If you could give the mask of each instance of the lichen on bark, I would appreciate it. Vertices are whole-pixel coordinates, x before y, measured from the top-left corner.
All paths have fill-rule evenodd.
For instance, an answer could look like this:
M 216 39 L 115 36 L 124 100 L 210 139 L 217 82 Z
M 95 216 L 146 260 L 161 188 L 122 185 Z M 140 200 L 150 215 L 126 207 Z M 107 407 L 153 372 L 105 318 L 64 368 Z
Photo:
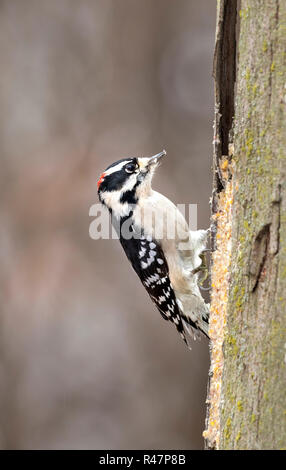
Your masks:
M 219 437 L 213 447 L 223 449 L 277 449 L 286 447 L 286 404 L 285 383 L 286 377 L 285 350 L 286 340 L 285 321 L 286 299 L 286 182 L 285 178 L 286 156 L 286 6 L 285 0 L 242 0 L 239 12 L 239 29 L 236 94 L 232 127 L 231 132 L 234 146 L 232 231 L 228 289 L 226 303 L 226 326 L 224 334 L 221 392 L 219 399 Z M 235 2 L 228 2 L 235 8 Z
M 204 438 L 208 441 L 208 445 L 212 448 L 219 447 L 220 435 L 220 410 L 223 364 L 224 363 L 223 346 L 225 335 L 227 298 L 229 281 L 229 271 L 228 271 L 231 255 L 231 218 L 233 199 L 233 193 L 232 180 L 230 179 L 226 184 L 224 190 L 220 192 L 217 203 L 217 211 L 213 216 L 217 226 L 216 235 L 216 249 L 213 254 L 212 285 L 212 293 L 210 313 L 210 317 L 209 334 L 211 342 L 211 355 L 210 380 L 208 398 L 208 404 L 210 404 L 207 427 L 203 434 Z

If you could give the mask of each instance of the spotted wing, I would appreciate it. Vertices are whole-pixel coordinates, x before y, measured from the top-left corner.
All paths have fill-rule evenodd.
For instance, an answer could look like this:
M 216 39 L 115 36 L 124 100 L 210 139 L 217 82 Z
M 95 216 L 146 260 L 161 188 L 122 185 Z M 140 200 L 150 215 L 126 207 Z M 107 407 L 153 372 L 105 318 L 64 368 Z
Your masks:
M 175 324 L 178 331 L 186 343 L 187 343 L 182 318 L 182 314 L 177 303 L 174 291 L 170 282 L 168 265 L 160 244 L 154 240 L 149 236 L 142 235 L 139 239 L 133 238 L 127 241 L 122 239 L 121 243 L 132 265 L 152 300 L 165 320 L 169 320 Z M 196 329 L 196 324 L 191 325 Z

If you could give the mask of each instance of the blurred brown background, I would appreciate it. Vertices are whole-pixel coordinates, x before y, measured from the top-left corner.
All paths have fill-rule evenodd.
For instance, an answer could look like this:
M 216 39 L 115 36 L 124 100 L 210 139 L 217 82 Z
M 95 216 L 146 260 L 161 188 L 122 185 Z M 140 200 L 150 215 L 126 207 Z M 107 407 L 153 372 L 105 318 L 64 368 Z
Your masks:
M 213 100 L 211 79 L 215 23 L 215 2 L 210 0 L 33 0 L 0 0 L 0 14 L 1 198 L 0 255 L 1 271 L 0 358 L 1 400 L 0 446 L 5 449 L 97 448 L 182 449 L 202 448 L 208 363 L 208 342 L 203 339 L 188 351 L 172 326 L 162 320 L 127 261 L 118 241 L 95 241 L 89 238 L 89 207 L 97 201 L 96 182 L 99 174 L 107 165 L 124 156 L 151 155 L 167 148 L 168 155 L 155 178 L 155 188 L 177 203 L 198 203 L 198 220 L 200 228 L 208 227 L 210 209 Z

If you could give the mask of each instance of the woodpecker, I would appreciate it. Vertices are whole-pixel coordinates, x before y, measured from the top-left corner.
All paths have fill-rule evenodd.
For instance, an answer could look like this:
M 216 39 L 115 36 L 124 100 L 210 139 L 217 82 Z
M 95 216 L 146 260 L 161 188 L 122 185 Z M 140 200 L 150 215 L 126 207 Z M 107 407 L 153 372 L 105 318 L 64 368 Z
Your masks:
M 208 337 L 209 305 L 205 303 L 199 289 L 198 278 L 200 271 L 206 267 L 202 261 L 206 248 L 208 230 L 190 231 L 185 218 L 175 205 L 166 197 L 152 189 L 151 185 L 155 170 L 166 153 L 165 150 L 151 157 L 132 157 L 119 160 L 109 166 L 100 176 L 97 184 L 99 200 L 103 205 L 107 207 L 111 215 L 112 223 L 118 234 L 120 242 L 133 268 L 139 277 L 150 297 L 164 319 L 173 323 L 188 347 L 190 337 L 196 338 L 201 332 Z

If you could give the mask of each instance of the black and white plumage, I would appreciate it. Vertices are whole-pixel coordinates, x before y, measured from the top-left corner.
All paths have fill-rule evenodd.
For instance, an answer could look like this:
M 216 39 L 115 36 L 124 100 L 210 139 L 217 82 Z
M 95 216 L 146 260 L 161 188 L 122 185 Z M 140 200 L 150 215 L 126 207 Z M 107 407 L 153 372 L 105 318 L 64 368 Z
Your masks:
M 127 256 L 149 295 L 152 300 L 155 304 L 164 319 L 172 321 L 176 326 L 183 339 L 185 339 L 184 329 L 182 321 L 182 314 L 179 309 L 173 289 L 170 280 L 168 266 L 163 252 L 161 246 L 152 239 L 151 236 L 145 236 L 144 234 L 138 239 L 127 240 L 119 238 Z
M 98 192 L 100 201 L 108 208 L 112 216 L 112 222 L 118 232 L 121 244 L 128 258 L 152 300 L 164 319 L 173 322 L 184 341 L 188 344 L 188 333 L 195 337 L 200 330 L 208 337 L 208 322 L 209 308 L 202 298 L 198 285 L 198 271 L 202 262 L 200 255 L 205 248 L 207 236 L 207 230 L 190 231 L 183 216 L 173 203 L 159 193 L 152 190 L 151 183 L 154 171 L 165 151 L 150 158 L 130 158 L 119 160 L 108 167 L 100 177 L 98 183 Z M 171 222 L 177 228 L 170 237 L 167 224 Z

